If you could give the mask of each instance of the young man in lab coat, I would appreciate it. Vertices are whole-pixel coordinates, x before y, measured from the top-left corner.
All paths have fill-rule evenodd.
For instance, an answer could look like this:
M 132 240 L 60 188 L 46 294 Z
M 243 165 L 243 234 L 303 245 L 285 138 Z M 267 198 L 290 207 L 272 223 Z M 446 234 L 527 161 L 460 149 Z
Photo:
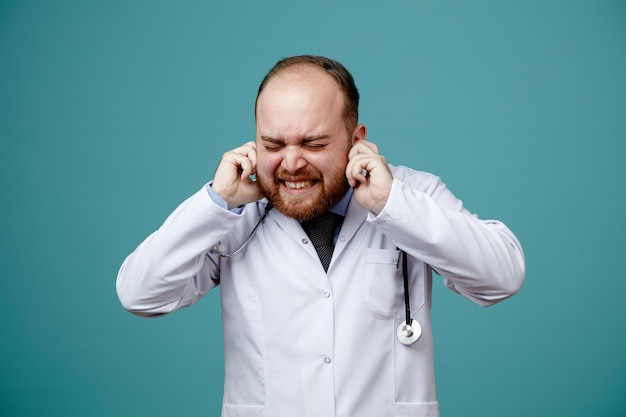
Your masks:
M 192 304 L 220 284 L 225 345 L 225 379 L 222 415 L 226 417 L 439 416 L 435 391 L 431 321 L 431 270 L 436 269 L 448 287 L 482 306 L 492 305 L 516 293 L 524 280 L 525 266 L 521 245 L 510 230 L 498 221 L 482 220 L 469 212 L 435 175 L 389 165 L 374 143 L 367 141 L 367 128 L 358 122 L 358 92 L 348 71 L 339 63 L 324 57 L 300 56 L 279 61 L 262 82 L 256 102 L 256 139 L 224 154 L 212 181 L 183 203 L 125 261 L 118 274 L 117 289 L 123 307 L 140 316 L 162 315 Z M 330 211 L 342 216 L 333 231 L 332 259 L 326 270 L 302 224 Z M 402 258 L 404 253 L 413 332 L 401 333 L 406 327 Z

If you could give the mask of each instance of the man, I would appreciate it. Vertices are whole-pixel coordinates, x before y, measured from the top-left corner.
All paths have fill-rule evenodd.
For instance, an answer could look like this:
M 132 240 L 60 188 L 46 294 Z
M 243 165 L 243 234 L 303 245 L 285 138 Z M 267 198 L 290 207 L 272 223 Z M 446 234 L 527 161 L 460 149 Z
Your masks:
M 225 153 L 216 170 L 213 181 L 179 206 L 172 215 L 127 258 L 118 274 L 117 289 L 123 307 L 140 316 L 162 315 L 193 304 L 208 291 L 220 284 L 225 346 L 225 381 L 222 416 L 343 416 L 439 416 L 435 392 L 431 322 L 431 270 L 437 270 L 448 287 L 482 306 L 492 305 L 516 293 L 524 280 L 525 265 L 521 246 L 509 229 L 499 221 L 484 221 L 468 212 L 436 176 L 404 167 L 391 166 L 367 138 L 366 126 L 357 123 L 359 95 L 351 75 L 340 63 L 323 57 L 299 56 L 279 61 L 261 83 L 256 104 L 256 140 Z M 315 243 L 319 218 L 334 217 L 329 211 L 340 216 L 330 228 L 330 243 Z

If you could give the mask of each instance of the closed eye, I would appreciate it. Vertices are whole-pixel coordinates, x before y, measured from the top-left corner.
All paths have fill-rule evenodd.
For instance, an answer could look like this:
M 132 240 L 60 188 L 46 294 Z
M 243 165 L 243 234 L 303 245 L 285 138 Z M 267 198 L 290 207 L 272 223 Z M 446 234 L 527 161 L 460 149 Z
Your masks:
M 321 136 L 317 136 L 303 139 L 302 143 L 304 147 L 305 147 L 312 150 L 320 150 L 326 147 L 328 143 L 328 137 L 325 135 L 319 135 Z
M 264 144 L 264 149 L 266 149 L 268 151 L 273 152 L 281 150 L 284 146 L 283 145 L 275 144 L 266 144 L 265 146 Z
M 284 147 L 285 145 L 284 141 L 279 140 L 271 137 L 264 136 L 261 138 L 263 142 L 263 147 L 268 151 L 273 152 L 278 151 Z
M 318 149 L 322 149 L 327 146 L 326 145 L 325 143 L 305 143 L 304 146 L 309 149 L 318 150 Z

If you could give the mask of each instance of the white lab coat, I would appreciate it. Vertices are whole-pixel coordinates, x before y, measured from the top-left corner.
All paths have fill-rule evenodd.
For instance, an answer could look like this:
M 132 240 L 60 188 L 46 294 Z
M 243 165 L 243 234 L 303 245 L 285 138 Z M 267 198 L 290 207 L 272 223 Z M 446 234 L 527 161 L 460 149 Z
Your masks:
M 326 274 L 312 245 L 298 222 L 273 209 L 245 250 L 230 259 L 220 258 L 215 249 L 220 247 L 232 253 L 244 241 L 264 211 L 266 200 L 247 204 L 240 215 L 216 206 L 204 188 L 187 200 L 124 261 L 117 278 L 117 292 L 124 307 L 135 314 L 146 316 L 164 314 L 192 304 L 220 283 L 225 345 L 225 381 L 222 417 L 383 417 L 387 416 L 432 417 L 439 415 L 435 390 L 431 322 L 431 267 L 443 276 L 447 286 L 484 307 L 502 300 L 517 292 L 524 278 L 525 266 L 521 245 L 509 229 L 498 221 L 482 221 L 468 212 L 436 176 L 402 167 L 392 167 L 394 179 L 388 204 L 376 217 L 351 200 Z M 410 298 L 412 317 L 420 322 L 423 336 L 410 347 L 399 343 L 395 331 L 404 318 L 402 267 L 398 268 L 399 247 L 409 254 Z

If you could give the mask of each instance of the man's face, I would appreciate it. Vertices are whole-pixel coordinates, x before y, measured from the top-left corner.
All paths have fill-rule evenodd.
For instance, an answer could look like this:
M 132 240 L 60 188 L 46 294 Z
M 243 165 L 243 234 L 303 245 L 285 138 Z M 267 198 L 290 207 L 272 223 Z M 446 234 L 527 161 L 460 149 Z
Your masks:
M 264 195 L 283 214 L 301 221 L 311 219 L 331 208 L 341 200 L 349 188 L 345 175 L 348 152 L 354 139 L 347 134 L 343 120 L 344 96 L 335 80 L 329 75 L 314 67 L 299 67 L 285 70 L 272 78 L 267 84 L 258 99 L 256 113 L 257 169 L 257 179 Z

